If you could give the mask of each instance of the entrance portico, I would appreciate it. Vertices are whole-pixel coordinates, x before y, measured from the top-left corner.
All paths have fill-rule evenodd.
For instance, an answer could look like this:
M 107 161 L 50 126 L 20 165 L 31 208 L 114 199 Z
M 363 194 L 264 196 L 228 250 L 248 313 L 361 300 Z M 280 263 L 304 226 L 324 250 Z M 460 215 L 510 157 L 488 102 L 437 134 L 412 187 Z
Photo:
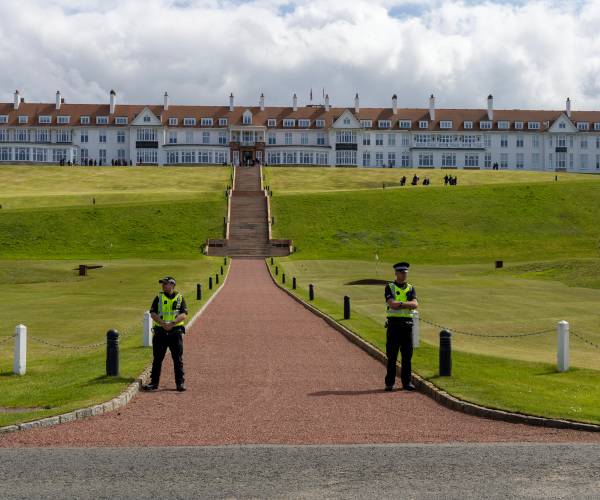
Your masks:
M 230 128 L 230 146 L 232 162 L 237 166 L 251 164 L 255 161 L 264 162 L 265 137 L 266 127 L 262 126 L 243 125 Z

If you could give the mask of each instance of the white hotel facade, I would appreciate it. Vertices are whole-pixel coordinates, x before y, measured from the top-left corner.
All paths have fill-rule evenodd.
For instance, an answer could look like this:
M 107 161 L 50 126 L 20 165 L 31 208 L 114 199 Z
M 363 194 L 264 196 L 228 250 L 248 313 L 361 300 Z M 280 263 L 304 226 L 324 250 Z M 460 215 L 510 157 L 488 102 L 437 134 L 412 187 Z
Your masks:
M 511 169 L 600 173 L 600 111 L 572 111 L 569 98 L 563 111 L 525 110 L 495 110 L 492 96 L 488 96 L 486 108 L 479 109 L 436 109 L 434 96 L 430 96 L 428 108 L 398 108 L 396 94 L 392 97 L 389 108 L 361 108 L 358 94 L 351 108 L 330 107 L 328 95 L 323 104 L 300 106 L 294 93 L 291 107 L 266 107 L 264 95 L 260 96 L 258 106 L 235 106 L 232 94 L 228 106 L 189 106 L 171 105 L 166 92 L 162 105 L 117 105 L 116 92 L 110 91 L 108 104 L 68 104 L 58 91 L 54 103 L 27 103 L 17 90 L 12 103 L 0 103 L 0 163 L 48 164 L 66 162 L 103 165 L 130 164 L 182 165 L 239 163 L 257 160 L 263 164 L 377 167 L 417 167 L 424 168 Z

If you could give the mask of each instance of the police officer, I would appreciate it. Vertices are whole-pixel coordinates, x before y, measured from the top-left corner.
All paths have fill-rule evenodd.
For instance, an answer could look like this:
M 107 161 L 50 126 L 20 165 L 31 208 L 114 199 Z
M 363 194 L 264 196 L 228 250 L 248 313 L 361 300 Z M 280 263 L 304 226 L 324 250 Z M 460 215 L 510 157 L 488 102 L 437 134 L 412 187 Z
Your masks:
M 387 337 L 386 342 L 387 366 L 387 373 L 385 379 L 385 391 L 393 391 L 396 375 L 396 365 L 399 349 L 401 354 L 401 382 L 404 390 L 414 391 L 415 387 L 411 382 L 411 360 L 413 351 L 412 332 L 413 321 L 411 311 L 418 308 L 418 304 L 415 289 L 412 284 L 407 282 L 407 276 L 410 265 L 406 262 L 399 262 L 393 266 L 395 271 L 396 277 L 395 281 L 387 284 L 385 290 L 385 297 L 387 304 Z
M 184 321 L 188 314 L 187 306 L 182 294 L 175 290 L 176 281 L 171 275 L 159 280 L 163 290 L 155 298 L 150 309 L 151 316 L 154 321 L 153 352 L 153 359 L 150 384 L 144 386 L 145 390 L 152 391 L 158 388 L 163 360 L 168 349 L 170 350 L 173 361 L 177 391 L 185 392 L 183 362 L 182 358 L 183 352 L 183 336 L 185 332 Z

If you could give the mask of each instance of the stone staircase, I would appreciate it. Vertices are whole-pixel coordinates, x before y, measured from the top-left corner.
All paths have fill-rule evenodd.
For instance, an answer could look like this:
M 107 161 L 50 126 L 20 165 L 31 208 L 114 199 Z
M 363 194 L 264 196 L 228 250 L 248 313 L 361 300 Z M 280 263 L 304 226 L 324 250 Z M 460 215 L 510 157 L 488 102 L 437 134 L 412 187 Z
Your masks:
M 289 255 L 291 242 L 284 240 L 272 241 L 269 237 L 268 200 L 264 192 L 261 188 L 261 170 L 257 167 L 236 167 L 234 185 L 231 194 L 230 205 L 229 238 L 225 240 L 209 240 L 206 249 L 207 255 L 258 257 L 278 256 Z

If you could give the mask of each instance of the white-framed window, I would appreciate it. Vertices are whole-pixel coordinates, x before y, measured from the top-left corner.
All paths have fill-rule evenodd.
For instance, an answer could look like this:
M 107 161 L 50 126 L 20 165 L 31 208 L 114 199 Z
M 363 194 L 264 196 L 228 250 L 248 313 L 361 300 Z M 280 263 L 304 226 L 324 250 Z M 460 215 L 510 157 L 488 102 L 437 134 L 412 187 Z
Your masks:
M 521 121 L 515 121 L 514 124 L 514 128 L 517 130 L 522 130 L 524 126 L 524 123 Z
M 184 126 L 195 126 L 196 124 L 196 118 L 188 117 L 186 118 L 184 118 L 183 123 Z
M 520 135 L 516 136 L 516 147 L 519 148 L 523 148 L 524 146 L 524 139 L 523 135 Z
M 485 153 L 484 158 L 484 168 L 488 168 L 488 169 L 492 167 L 492 157 L 491 153 Z
M 492 122 L 490 121 L 480 121 L 480 129 L 484 130 L 488 130 L 492 129 Z
M 343 120 L 343 125 L 350 125 L 351 123 L 351 121 L 349 117 L 345 117 Z
M 484 147 L 487 148 L 491 148 L 492 144 L 492 139 L 491 135 L 486 135 L 488 134 L 484 135 Z
M 90 116 L 81 116 L 80 119 L 80 124 L 85 125 L 89 125 L 90 123 Z
M 283 122 L 283 127 L 287 128 L 294 127 L 295 125 L 295 120 L 293 119 L 284 119 Z
M 588 158 L 589 160 L 588 154 L 581 154 L 580 157 L 580 168 L 583 169 L 587 169 L 588 167 Z
M 372 120 L 361 120 L 361 124 L 362 128 L 371 128 L 372 126 Z M 363 166 L 365 166 L 364 164 Z
M 453 122 L 450 120 L 444 120 L 440 121 L 440 128 L 443 129 L 451 129 L 453 126 Z
M 523 169 L 524 167 L 524 153 L 517 153 L 516 156 L 516 161 L 515 165 L 517 169 Z
M 33 156 L 32 160 L 35 162 L 46 162 L 47 160 L 47 149 L 43 148 L 34 148 L 33 151 Z
M 429 122 L 425 120 L 421 120 L 420 122 L 419 120 L 419 128 L 422 129 L 427 129 L 429 125 Z
M 500 156 L 500 168 L 503 169 L 507 169 L 508 167 L 508 153 L 501 153 Z
M 191 150 L 186 150 L 181 152 L 181 163 L 190 164 L 196 163 L 196 155 L 195 151 Z
M 8 123 L 8 115 L 0 115 L 0 124 L 4 124 Z
M 597 136 L 596 139 L 596 149 L 600 149 L 600 136 Z
M 328 156 L 329 158 L 329 156 L 327 152 L 319 152 L 315 153 L 315 163 L 318 165 L 328 165 L 329 161 Z
M 105 149 L 99 149 L 99 156 L 98 160 L 100 165 L 105 165 L 107 162 L 107 150 Z
M 147 164 L 154 164 L 158 163 L 158 150 L 154 148 L 140 148 L 136 150 L 137 156 L 137 162 Z
M 38 122 L 41 124 L 50 124 L 52 121 L 52 119 L 50 115 L 40 115 L 38 118 Z
M 276 134 L 273 132 L 269 132 L 267 136 L 268 145 L 276 145 Z
M 125 140 L 126 136 L 124 131 L 121 130 L 117 132 L 117 143 L 121 143 L 121 144 L 125 143 Z
M 99 143 L 106 143 L 107 141 L 107 136 L 106 132 L 102 131 L 100 132 L 99 133 Z
M 325 146 L 325 133 L 321 132 L 318 132 L 317 135 L 317 145 L 323 146 L 324 144 Z
M 143 118 L 143 122 L 146 123 L 150 123 L 151 121 L 151 117 L 149 115 L 145 115 Z
M 0 148 L 0 161 L 12 161 L 12 148 L 7 147 L 4 147 Z
M 29 148 L 15 148 L 15 160 L 18 161 L 29 161 Z
M 201 118 L 201 126 L 213 126 L 213 118 L 207 117 L 203 117 L 205 118 Z
M 301 145 L 308 145 L 309 141 L 309 138 L 307 133 L 301 133 L 301 142 L 300 140 Z
M 394 152 L 388 152 L 387 157 L 387 163 L 388 167 L 395 167 L 396 165 L 396 153 Z
M 9 131 L 6 129 L 0 129 L 0 142 L 8 142 L 9 140 Z
M 80 142 L 83 143 L 87 143 L 89 138 L 88 135 L 88 130 L 84 130 L 86 129 L 80 131 Z
M 89 158 L 89 152 L 87 148 L 82 148 L 81 147 L 79 156 L 80 160 L 80 163 L 84 165 L 87 165 Z
M 308 119 L 299 119 L 298 122 L 299 127 L 304 128 L 309 128 L 310 126 L 310 120 Z
M 418 166 L 423 167 L 427 167 L 434 166 L 433 161 L 433 154 L 431 153 L 419 153 L 418 158 Z
M 378 120 L 378 127 L 381 129 L 389 129 L 391 126 L 391 121 L 389 120 Z
M 115 118 L 115 124 L 118 125 L 126 125 L 128 122 L 128 118 L 126 117 L 121 116 Z
M 505 120 L 501 120 L 500 122 L 499 120 L 497 125 L 499 130 L 506 130 L 510 129 L 510 121 Z
M 595 124 L 594 122 L 594 131 L 600 131 L 600 122 L 596 122 Z M 1 118 L 2 118 L 0 115 L 0 123 L 2 123 Z
M 21 124 L 27 124 L 28 122 L 28 116 L 26 115 L 19 115 L 18 119 L 18 123 Z
M 219 134 L 218 139 L 218 143 L 221 145 L 227 145 L 227 132 L 225 131 L 220 131 Z M 218 162 L 221 163 L 223 162 Z
M 212 162 L 212 151 L 203 150 L 198 152 L 198 163 L 207 164 L 213 163 Z
M 509 147 L 508 146 L 508 135 L 504 134 L 502 134 L 500 138 L 500 147 L 505 148 Z
M 540 128 L 540 122 L 528 122 L 528 129 L 531 130 L 539 130 Z
M 57 117 L 57 123 L 61 125 L 68 124 L 70 123 L 70 116 L 62 115 Z
M 577 129 L 581 131 L 588 131 L 589 129 L 589 123 L 587 122 L 577 122 Z
M 290 132 L 286 132 L 284 136 L 284 144 L 287 145 L 291 145 L 292 143 L 292 133 Z
M 320 128 L 324 128 L 325 126 L 325 120 L 323 119 L 317 119 L 315 123 L 316 127 Z
M 168 143 L 171 144 L 177 144 L 177 132 L 175 131 L 171 131 L 169 132 L 169 136 Z
M 456 154 L 454 153 L 442 153 L 441 158 L 441 165 L 444 167 L 455 167 L 456 165 Z
M 362 156 L 362 166 L 365 167 L 370 167 L 371 165 L 371 156 L 370 151 L 363 151 Z
M 108 124 L 108 117 L 106 116 L 97 116 L 96 119 L 96 124 L 99 125 L 104 125 Z
M 171 126 L 177 126 L 178 124 L 178 118 L 172 117 L 171 116 L 168 120 L 168 125 Z
M 71 132 L 68 130 L 57 130 L 56 133 L 56 142 L 59 143 L 67 143 L 71 142 Z
M 267 126 L 270 127 L 276 127 L 277 123 L 277 120 L 272 118 L 269 118 L 267 121 Z
M 383 146 L 384 142 L 384 135 L 380 133 L 376 134 L 375 135 L 375 145 L 378 146 Z
M 297 162 L 297 156 L 296 151 L 288 151 L 282 153 L 282 162 L 285 164 L 296 164 Z
M 36 131 L 36 142 L 41 143 L 46 143 L 50 142 L 50 134 L 49 130 L 43 129 L 41 129 Z
M 566 123 L 562 122 L 560 122 L 558 126 L 559 129 L 566 129 Z
M 411 121 L 409 120 L 400 120 L 399 123 L 399 128 L 404 129 L 410 129 L 411 127 Z
M 205 130 L 202 134 L 202 143 L 205 144 L 210 144 L 210 132 L 206 131 Z
M 137 130 L 137 141 L 156 141 L 157 139 L 156 129 L 150 128 L 142 128 Z
M 533 135 L 532 136 L 532 146 L 535 150 L 536 149 L 540 147 L 540 139 L 539 135 L 535 134 Z
M 219 126 L 223 127 L 228 125 L 228 119 L 226 118 L 219 118 Z
M 18 142 L 28 142 L 29 140 L 29 131 L 20 129 L 22 130 L 17 129 L 15 133 L 15 141 Z
M 306 164 L 308 165 L 313 164 L 313 153 L 308 151 L 300 151 L 298 155 L 299 160 L 299 164 Z
M 243 115 L 243 123 L 244 125 L 248 125 L 252 124 L 252 113 L 248 111 L 245 111 Z
M 336 165 L 356 165 L 357 156 L 355 150 L 336 150 Z
M 392 133 L 390 133 L 386 136 L 388 136 L 388 146 L 396 146 L 396 134 Z
M 371 144 L 371 134 L 369 133 L 363 133 L 362 136 L 362 145 L 365 146 L 370 146 Z
M 473 129 L 473 121 L 464 121 L 463 125 L 464 129 Z
M 401 156 L 401 167 L 409 167 L 410 165 L 410 155 L 408 152 L 404 152 Z
M 410 135 L 408 134 L 401 134 L 401 145 L 404 147 L 409 147 L 410 145 Z
M 222 164 L 226 163 L 227 159 L 227 153 L 224 151 L 215 151 L 214 154 L 214 163 L 217 164 Z
M 580 148 L 583 149 L 587 149 L 588 147 L 588 141 L 587 137 L 585 137 L 580 140 Z
M 352 130 L 338 130 L 336 133 L 336 142 L 339 143 L 345 143 L 356 144 L 356 135 L 354 131 Z
M 379 151 L 375 153 L 375 165 L 376 167 L 380 167 L 384 166 L 384 153 Z
M 187 131 L 186 134 L 186 144 L 193 144 L 194 142 L 194 135 L 193 131 Z
M 540 153 L 533 153 L 532 156 L 532 167 L 535 168 L 539 168 L 540 166 Z
M 126 150 L 124 149 L 118 149 L 117 152 L 117 161 L 118 159 L 121 163 L 122 162 L 126 160 Z
M 466 155 L 465 156 L 465 164 L 463 164 L 467 167 L 478 167 L 479 165 L 479 155 L 475 154 L 468 154 Z

